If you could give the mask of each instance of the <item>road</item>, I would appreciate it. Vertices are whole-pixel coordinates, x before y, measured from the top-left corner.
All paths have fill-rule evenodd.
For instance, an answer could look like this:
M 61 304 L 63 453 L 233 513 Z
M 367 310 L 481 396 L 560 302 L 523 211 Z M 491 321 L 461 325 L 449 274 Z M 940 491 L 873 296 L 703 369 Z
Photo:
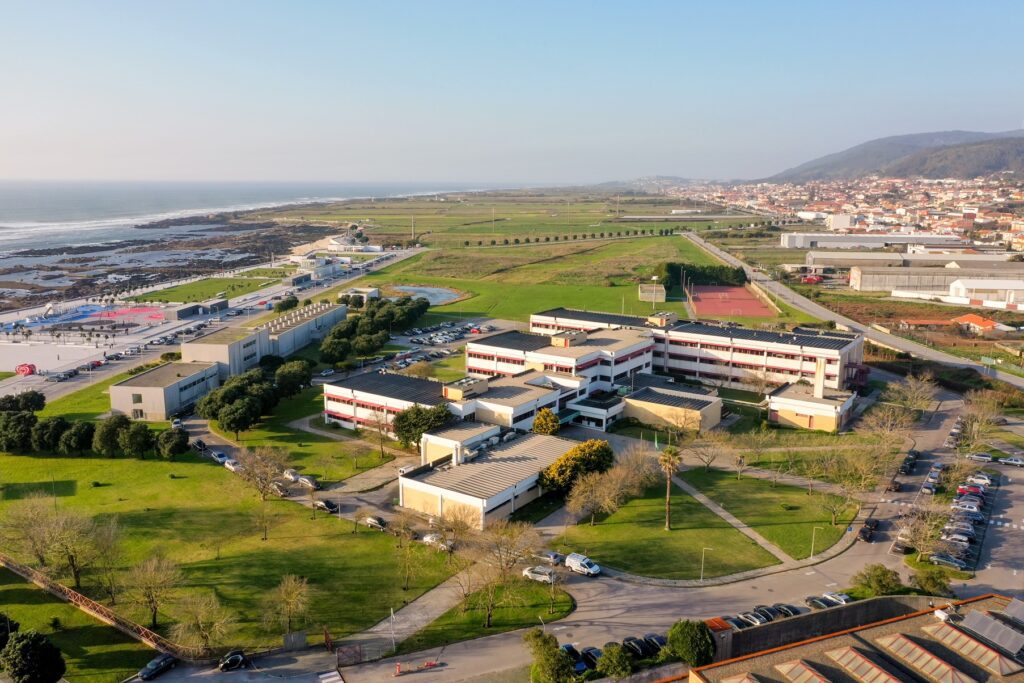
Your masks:
M 751 281 L 756 283 L 774 296 L 801 311 L 823 320 L 831 320 L 863 335 L 868 339 L 889 347 L 901 350 L 923 359 L 940 362 L 948 365 L 975 369 L 982 375 L 996 378 L 1024 390 L 1024 378 L 990 368 L 981 364 L 928 347 L 901 337 L 880 331 L 841 315 L 810 300 L 764 274 L 751 268 L 749 265 L 693 233 L 683 233 L 687 238 L 728 264 L 737 267 L 742 267 Z

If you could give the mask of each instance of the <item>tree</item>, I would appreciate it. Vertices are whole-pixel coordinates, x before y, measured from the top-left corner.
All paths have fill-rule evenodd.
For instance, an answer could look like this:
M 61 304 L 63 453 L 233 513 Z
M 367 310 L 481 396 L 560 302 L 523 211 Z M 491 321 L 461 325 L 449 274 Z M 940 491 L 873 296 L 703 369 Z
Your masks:
M 121 587 L 120 571 L 123 560 L 123 547 L 119 523 L 116 517 L 111 517 L 106 522 L 96 525 L 93 538 L 96 555 L 94 564 L 97 577 L 100 582 L 102 591 L 107 595 L 112 605 L 116 604 L 117 595 Z
M 416 404 L 396 414 L 391 423 L 391 428 L 402 445 L 406 447 L 418 444 L 423 433 L 441 428 L 447 425 L 454 417 L 445 402 L 429 408 Z
M 848 506 L 848 500 L 843 497 L 837 496 L 827 491 L 823 490 L 818 493 L 817 502 L 818 506 L 824 511 L 829 513 L 831 518 L 831 526 L 837 526 L 839 517 Z
M 186 646 L 200 648 L 204 653 L 222 642 L 234 620 L 230 613 L 223 608 L 215 594 L 208 593 L 200 595 L 191 595 L 185 598 L 177 612 L 177 622 L 171 626 L 171 636 L 176 642 Z
M 31 446 L 33 451 L 39 453 L 52 453 L 57 452 L 60 438 L 71 426 L 67 420 L 60 416 L 55 416 L 42 419 L 36 422 L 31 431 Z
M 596 472 L 588 472 L 580 475 L 573 485 L 566 500 L 566 509 L 575 516 L 589 516 L 591 527 L 595 524 L 596 513 L 602 510 L 605 494 L 604 489 L 606 485 L 604 473 Z
M 351 343 L 347 339 L 332 337 L 328 336 L 321 344 L 320 349 L 321 360 L 327 363 L 332 364 L 342 362 L 351 354 L 352 350 Z
M 20 628 L 20 624 L 6 613 L 0 612 L 0 651 L 2 651 L 6 645 L 11 635 L 18 631 Z
M 854 585 L 868 591 L 874 596 L 882 596 L 896 594 L 904 587 L 898 573 L 882 564 L 870 564 L 865 566 L 851 578 Z
M 632 657 L 621 644 L 612 642 L 606 646 L 597 662 L 597 671 L 604 676 L 618 680 L 626 678 L 632 674 L 633 664 Z
M 156 439 L 156 450 L 160 457 L 167 460 L 173 460 L 174 456 L 182 454 L 188 450 L 189 442 L 188 434 L 184 429 L 178 428 L 174 428 L 160 433 Z
M 539 474 L 542 487 L 549 490 L 566 492 L 570 490 L 577 477 L 586 472 L 602 472 L 607 470 L 614 464 L 614 453 L 607 440 L 591 439 L 576 445 Z
M 8 508 L 1 527 L 4 540 L 23 554 L 32 556 L 41 567 L 47 567 L 50 535 L 53 524 L 54 508 L 50 496 L 38 491 L 30 493 L 21 501 Z
M 32 433 L 38 419 L 34 413 L 26 411 L 0 412 L 0 451 L 13 452 L 22 452 L 30 450 L 32 445 Z
M 60 649 L 54 645 L 42 634 L 33 629 L 12 634 L 4 648 L 0 653 L 0 667 L 14 683 L 55 683 L 63 677 L 66 671 L 66 665 Z
M 964 397 L 965 405 L 964 419 L 958 444 L 958 450 L 962 453 L 972 452 L 981 448 L 995 426 L 996 419 L 1003 410 L 1002 400 L 998 392 L 973 390 L 966 393 Z
M 131 426 L 131 421 L 126 415 L 112 415 L 99 424 L 95 429 L 92 446 L 92 450 L 97 454 L 108 458 L 117 456 L 120 452 L 120 433 Z
M 389 438 L 392 427 L 387 413 L 383 408 L 373 409 L 372 415 L 367 423 L 376 438 L 378 444 L 380 461 L 383 461 L 386 455 L 385 446 Z M 352 464 L 355 465 L 355 460 Z
M 245 449 L 238 453 L 236 457 L 241 468 L 238 472 L 243 480 L 255 491 L 260 501 L 260 512 L 259 519 L 263 541 L 267 540 L 269 529 L 269 521 L 266 511 L 267 500 L 272 495 L 275 483 L 287 465 L 287 454 L 283 449 L 266 446 L 261 446 L 254 449 Z
M 66 510 L 62 510 L 54 516 L 54 521 L 47 538 L 50 553 L 72 576 L 76 590 L 81 590 L 81 577 L 85 568 L 91 564 L 96 557 L 95 532 L 95 524 L 91 518 Z
M 280 313 L 296 308 L 298 306 L 299 302 L 298 298 L 292 295 L 290 295 L 277 302 L 274 306 L 274 311 Z
M 939 532 L 948 518 L 948 511 L 940 504 L 933 501 L 920 502 L 913 510 L 900 532 L 907 544 L 915 549 L 918 560 L 940 547 Z
M 667 636 L 668 648 L 687 665 L 692 668 L 705 665 L 711 662 L 715 653 L 715 647 L 712 635 L 704 621 L 680 620 L 669 629 Z
M 127 429 L 121 430 L 118 434 L 118 444 L 121 452 L 129 457 L 144 458 L 146 453 L 152 450 L 155 444 L 155 441 L 153 433 L 144 422 L 134 422 Z
M 426 379 L 434 377 L 436 373 L 436 369 L 434 365 L 428 361 L 424 360 L 410 365 L 404 372 L 406 375 L 423 379 Z
M 559 648 L 557 638 L 552 634 L 547 633 L 539 628 L 532 628 L 523 634 L 523 639 L 533 657 L 530 675 L 532 683 L 562 683 L 573 680 L 573 663 L 567 654 Z
M 175 563 L 161 556 L 154 556 L 129 569 L 127 579 L 131 600 L 149 612 L 151 619 L 151 629 L 157 629 L 158 610 L 171 600 L 173 594 L 183 580 L 182 572 Z
M 949 585 L 949 575 L 944 569 L 937 567 L 928 567 L 917 570 L 912 579 L 913 583 L 922 591 L 928 594 L 937 596 L 948 597 L 952 595 Z
M 877 405 L 867 412 L 861 419 L 861 430 L 878 435 L 884 452 L 888 452 L 899 448 L 908 437 L 913 421 L 911 411 L 894 404 Z
M 659 455 L 658 460 L 659 466 L 665 476 L 666 485 L 665 498 L 665 531 L 671 531 L 671 500 L 672 478 L 678 470 L 681 465 L 683 460 L 681 452 L 675 446 L 666 446 Z
M 882 398 L 909 411 L 922 411 L 928 409 L 933 403 L 937 390 L 937 386 L 933 377 L 929 372 L 919 375 L 909 375 L 900 382 L 889 385 Z
M 260 419 L 260 405 L 253 397 L 244 397 L 221 408 L 217 415 L 217 421 L 222 428 L 234 433 L 236 442 L 239 438 L 240 432 L 248 430 Z
M 81 421 L 71 424 L 69 429 L 62 434 L 58 441 L 58 445 L 57 449 L 60 454 L 68 456 L 73 455 L 81 455 L 91 448 L 94 436 L 95 428 L 92 422 Z
M 303 622 L 308 616 L 310 600 L 310 589 L 306 579 L 293 575 L 285 575 L 279 584 L 267 597 L 264 614 L 265 621 L 269 624 L 277 624 L 285 628 L 285 633 L 291 633 L 294 624 Z
M 23 411 L 32 412 L 36 412 L 42 410 L 45 406 L 46 402 L 45 395 L 36 390 L 29 390 L 16 394 L 9 394 L 0 396 L 0 412 L 19 412 Z
M 312 369 L 305 361 L 297 360 L 284 363 L 274 372 L 274 379 L 281 396 L 288 397 L 296 395 L 305 386 L 309 386 L 312 382 Z
M 549 408 L 545 407 L 538 411 L 533 422 L 532 431 L 537 434 L 549 435 L 553 435 L 557 434 L 560 428 L 560 421 L 553 411 Z

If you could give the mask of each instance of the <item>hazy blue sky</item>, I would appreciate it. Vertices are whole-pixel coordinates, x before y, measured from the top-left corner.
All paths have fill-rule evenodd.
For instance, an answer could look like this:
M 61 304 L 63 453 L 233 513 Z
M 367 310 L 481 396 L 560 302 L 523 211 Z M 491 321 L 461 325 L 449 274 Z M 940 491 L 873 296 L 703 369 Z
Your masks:
M 1020 38 L 1024 7 L 1020 2 L 662 2 L 447 2 L 362 0 L 358 2 L 175 1 L 0 2 L 0 178 L 211 179 L 516 182 L 600 181 L 660 173 L 696 177 L 757 177 L 877 136 L 942 129 L 1004 130 L 1020 127 L 1024 111 Z

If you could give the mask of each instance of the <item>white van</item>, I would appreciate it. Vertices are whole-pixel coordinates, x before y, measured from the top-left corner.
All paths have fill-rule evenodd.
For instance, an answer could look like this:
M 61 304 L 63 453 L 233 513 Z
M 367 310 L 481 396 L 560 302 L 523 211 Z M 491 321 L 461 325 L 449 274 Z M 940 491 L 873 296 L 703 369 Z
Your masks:
M 588 576 L 598 576 L 601 572 L 601 568 L 589 558 L 579 553 L 571 553 L 565 559 L 565 566 L 573 572 Z

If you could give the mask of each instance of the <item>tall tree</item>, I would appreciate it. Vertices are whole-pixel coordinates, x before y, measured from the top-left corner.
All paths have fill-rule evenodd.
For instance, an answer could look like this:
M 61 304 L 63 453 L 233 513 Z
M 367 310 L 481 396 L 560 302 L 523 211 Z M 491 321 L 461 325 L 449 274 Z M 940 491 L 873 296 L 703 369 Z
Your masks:
M 312 385 L 312 371 L 310 365 L 302 360 L 285 362 L 274 372 L 275 383 L 282 396 L 287 397 L 296 395 L 303 387 Z
M 665 531 L 671 531 L 671 496 L 672 478 L 682 464 L 683 460 L 681 452 L 675 446 L 667 446 L 660 453 L 658 459 L 659 466 L 665 476 L 666 483 L 665 502 Z
M 687 620 L 680 620 L 670 628 L 667 637 L 669 649 L 687 665 L 692 668 L 705 665 L 712 661 L 715 653 L 715 643 L 709 628 L 703 621 Z
M 72 426 L 62 415 L 40 419 L 33 427 L 31 433 L 31 444 L 32 450 L 38 453 L 55 453 L 58 449 L 60 437 Z
M 614 453 L 608 441 L 600 439 L 591 439 L 578 444 L 565 453 L 541 473 L 540 480 L 542 487 L 546 489 L 566 492 L 570 490 L 577 477 L 586 472 L 603 472 L 609 469 L 614 463 Z
M 215 594 L 209 593 L 197 595 L 189 595 L 182 602 L 176 614 L 177 620 L 171 629 L 172 638 L 180 644 L 201 649 L 204 652 L 208 652 L 214 647 L 222 643 L 234 619 L 230 613 L 222 607 Z
M 38 419 L 34 413 L 26 411 L 0 412 L 0 451 L 13 452 L 25 452 L 30 450 L 32 445 L 32 433 Z
M 72 424 L 67 431 L 62 434 L 59 440 L 57 449 L 60 454 L 68 456 L 73 455 L 82 455 L 91 448 L 94 437 L 95 428 L 92 422 L 80 421 Z
M 545 407 L 538 411 L 534 419 L 532 427 L 532 431 L 537 434 L 548 435 L 553 435 L 557 434 L 560 428 L 560 421 L 553 411 L 549 408 Z
M 159 609 L 171 601 L 175 591 L 182 584 L 183 576 L 177 564 L 161 556 L 153 556 L 136 565 L 128 572 L 127 583 L 132 601 L 146 609 L 150 615 L 150 627 L 156 630 Z
M 239 438 L 240 432 L 248 430 L 260 419 L 260 407 L 258 401 L 251 397 L 244 397 L 221 408 L 217 415 L 217 420 L 221 428 L 234 433 L 236 442 Z
M 293 575 L 285 575 L 277 587 L 268 594 L 265 605 L 264 618 L 269 623 L 275 623 L 284 627 L 286 633 L 291 633 L 294 625 L 303 621 L 308 617 L 310 601 L 310 589 L 306 579 Z
M 184 429 L 178 428 L 174 428 L 159 433 L 156 439 L 156 450 L 159 456 L 166 460 L 173 460 L 175 456 L 187 452 L 189 440 L 188 434 Z
M 50 540 L 55 514 L 53 499 L 45 493 L 36 491 L 28 494 L 24 499 L 8 507 L 0 525 L 5 542 L 23 554 L 32 556 L 41 568 L 47 566 L 50 547 Z
M 559 648 L 557 639 L 553 634 L 547 633 L 539 628 L 532 628 L 523 634 L 523 639 L 533 657 L 530 674 L 531 681 L 535 683 L 563 683 L 574 679 L 573 663 L 568 654 Z
M 121 452 L 127 456 L 141 459 L 154 448 L 155 442 L 153 433 L 144 422 L 133 422 L 129 427 L 119 432 L 118 437 L 118 445 Z
M 605 496 L 603 489 L 605 485 L 604 473 L 594 472 L 590 472 L 579 475 L 574 483 L 566 500 L 566 509 L 575 516 L 589 516 L 591 527 L 595 524 L 596 514 L 602 510 Z
M 97 552 L 95 541 L 95 524 L 91 518 L 68 510 L 61 510 L 55 516 L 55 521 L 48 538 L 49 552 L 72 576 L 76 590 L 80 590 L 82 573 L 96 558 Z
M 45 635 L 34 630 L 25 630 L 11 635 L 6 646 L 0 653 L 0 667 L 10 678 L 13 683 L 56 683 L 61 680 L 66 671 L 66 665 L 60 649 L 51 643 Z
M 131 426 L 131 421 L 126 415 L 112 415 L 103 421 L 96 427 L 93 438 L 92 449 L 96 454 L 106 457 L 116 457 L 120 452 L 120 434 Z

